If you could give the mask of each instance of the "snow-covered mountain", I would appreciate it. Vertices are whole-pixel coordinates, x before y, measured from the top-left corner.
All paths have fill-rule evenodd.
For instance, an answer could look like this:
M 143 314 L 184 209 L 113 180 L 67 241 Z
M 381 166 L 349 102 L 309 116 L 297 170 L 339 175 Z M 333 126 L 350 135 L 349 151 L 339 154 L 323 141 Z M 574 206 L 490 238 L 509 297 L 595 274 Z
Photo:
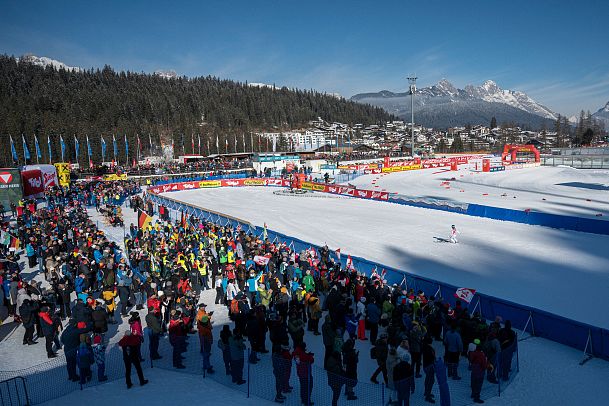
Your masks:
M 609 129 L 609 102 L 607 102 L 607 104 L 592 115 L 595 119 L 599 120 L 604 122 L 605 126 L 605 128 Z
M 72 67 L 67 65 L 62 62 L 46 57 L 40 57 L 30 54 L 26 54 L 19 58 L 16 58 L 18 62 L 23 63 L 29 63 L 43 67 L 50 66 L 58 70 L 60 69 L 71 70 L 78 72 L 82 71 L 83 69 L 79 67 Z
M 507 121 L 534 126 L 539 126 L 543 120 L 556 120 L 556 113 L 531 98 L 523 92 L 510 90 L 502 89 L 493 81 L 487 80 L 480 86 L 467 85 L 462 89 L 458 89 L 446 79 L 442 79 L 435 85 L 418 89 L 415 98 L 415 114 L 424 120 L 422 124 L 432 126 L 443 126 L 471 124 L 487 124 L 491 117 L 495 116 L 499 122 Z M 367 93 L 354 95 L 350 100 L 376 105 L 384 108 L 391 113 L 406 117 L 410 115 L 410 100 L 409 93 L 395 93 L 385 90 L 377 93 Z M 441 117 L 446 113 L 451 117 Z
M 174 79 L 178 77 L 177 73 L 173 70 L 158 70 L 154 72 L 154 76 L 155 75 L 165 79 Z

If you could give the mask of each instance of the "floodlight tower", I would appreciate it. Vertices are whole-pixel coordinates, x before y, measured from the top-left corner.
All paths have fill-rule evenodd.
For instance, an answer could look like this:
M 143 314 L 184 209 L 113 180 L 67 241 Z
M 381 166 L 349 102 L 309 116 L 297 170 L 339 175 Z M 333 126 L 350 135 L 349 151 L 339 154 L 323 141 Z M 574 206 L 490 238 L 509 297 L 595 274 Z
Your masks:
M 413 74 L 407 78 L 409 83 L 409 87 L 411 98 L 411 155 L 414 160 L 415 148 L 414 125 L 414 95 L 416 91 L 416 83 L 417 77 Z

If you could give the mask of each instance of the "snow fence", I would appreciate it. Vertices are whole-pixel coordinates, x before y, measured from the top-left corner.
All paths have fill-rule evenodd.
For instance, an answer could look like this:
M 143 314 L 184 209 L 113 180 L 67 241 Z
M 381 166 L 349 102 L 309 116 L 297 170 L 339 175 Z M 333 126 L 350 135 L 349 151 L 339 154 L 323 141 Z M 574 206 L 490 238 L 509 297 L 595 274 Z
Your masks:
M 476 294 L 469 306 L 470 313 L 477 311 L 489 321 L 500 315 L 505 320 L 511 320 L 514 328 L 522 331 L 521 339 L 535 336 L 545 338 L 581 350 L 585 357 L 598 357 L 609 361 L 609 330 L 573 320 L 542 310 L 480 293 Z M 389 284 L 400 284 L 406 278 L 407 287 L 422 291 L 427 295 L 440 295 L 454 307 L 455 301 L 454 295 L 458 287 L 453 285 L 416 275 L 359 257 L 352 255 L 353 264 L 357 270 L 370 275 L 373 269 L 383 269 L 387 271 L 386 278 Z M 251 232 L 258 236 L 263 235 L 263 228 L 252 224 L 247 221 L 213 211 L 193 206 L 165 196 L 155 194 L 181 189 L 177 188 L 173 189 L 170 185 L 165 185 L 159 190 L 151 190 L 148 198 L 157 205 L 163 205 L 178 212 L 184 212 L 206 221 L 233 227 L 241 226 L 247 233 Z M 271 230 L 267 230 L 268 238 L 272 241 L 280 241 L 292 246 L 299 252 L 313 246 L 319 251 L 320 246 Z M 266 183 L 256 179 L 258 185 L 287 186 L 287 181 L 267 179 Z M 489 207 L 487 212 L 477 209 L 471 209 L 473 213 L 492 215 L 499 217 L 499 212 L 492 212 Z M 341 264 L 346 265 L 347 253 L 342 253 Z M 246 186 L 246 180 L 239 179 L 240 186 Z M 562 216 L 547 215 L 553 217 L 566 217 Z M 608 228 L 609 223 L 602 221 Z M 497 209 L 504 211 L 508 209 Z

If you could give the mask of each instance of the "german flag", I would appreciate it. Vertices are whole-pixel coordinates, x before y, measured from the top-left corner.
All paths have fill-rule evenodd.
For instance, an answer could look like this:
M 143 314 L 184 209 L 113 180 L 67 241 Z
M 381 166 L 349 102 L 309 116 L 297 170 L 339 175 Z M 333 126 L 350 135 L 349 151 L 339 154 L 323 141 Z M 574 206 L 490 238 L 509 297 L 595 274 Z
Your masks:
M 145 212 L 140 209 L 138 209 L 138 226 L 141 230 L 142 229 L 146 228 L 152 221 L 152 217 Z
M 20 240 L 16 237 L 11 235 L 10 243 L 9 247 L 15 249 L 15 251 L 18 251 L 20 247 Z

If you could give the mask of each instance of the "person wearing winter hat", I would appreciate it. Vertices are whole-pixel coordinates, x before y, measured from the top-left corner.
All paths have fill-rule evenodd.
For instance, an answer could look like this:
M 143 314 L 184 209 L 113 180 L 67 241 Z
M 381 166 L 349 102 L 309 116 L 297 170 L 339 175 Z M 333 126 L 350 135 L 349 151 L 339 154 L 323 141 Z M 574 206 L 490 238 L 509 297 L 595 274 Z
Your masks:
M 101 382 L 105 381 L 108 379 L 105 373 L 105 355 L 106 347 L 100 334 L 96 334 L 93 339 L 93 343 L 92 347 L 94 358 L 96 364 L 98 375 L 98 381 Z
M 400 362 L 393 368 L 393 379 L 396 391 L 397 391 L 397 406 L 406 406 L 410 404 L 409 401 L 411 393 L 411 387 L 414 381 L 412 368 L 409 362 L 409 356 L 407 352 L 400 355 Z

